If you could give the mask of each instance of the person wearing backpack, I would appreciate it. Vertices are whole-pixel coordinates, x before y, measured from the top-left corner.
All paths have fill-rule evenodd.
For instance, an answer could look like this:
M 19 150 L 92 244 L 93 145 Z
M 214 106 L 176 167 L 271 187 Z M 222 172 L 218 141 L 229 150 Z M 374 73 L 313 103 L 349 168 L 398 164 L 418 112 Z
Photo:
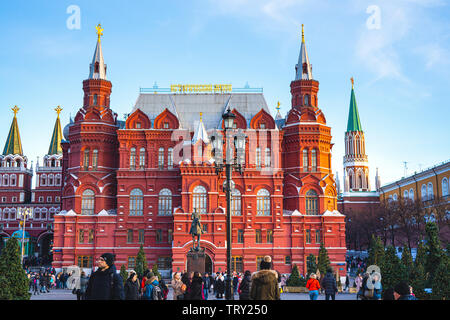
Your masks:
M 144 294 L 143 295 L 144 300 L 163 300 L 163 294 L 161 288 L 159 287 L 158 276 L 154 276 L 152 277 L 146 281 Z
M 161 279 L 159 283 L 159 286 L 162 292 L 163 296 L 163 300 L 167 300 L 167 297 L 169 290 L 166 284 L 165 283 L 164 279 Z
M 124 300 L 124 290 L 122 277 L 117 272 L 116 266 L 114 264 L 114 255 L 110 253 L 103 253 L 98 260 L 98 270 L 93 273 L 89 279 L 85 296 L 87 300 Z

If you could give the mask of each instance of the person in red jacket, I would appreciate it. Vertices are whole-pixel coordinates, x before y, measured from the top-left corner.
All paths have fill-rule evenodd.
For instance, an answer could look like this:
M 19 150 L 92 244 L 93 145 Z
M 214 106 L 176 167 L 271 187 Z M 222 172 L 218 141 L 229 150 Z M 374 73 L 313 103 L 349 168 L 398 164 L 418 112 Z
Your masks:
M 312 273 L 310 276 L 310 280 L 309 278 L 305 287 L 309 290 L 310 300 L 317 300 L 317 299 L 319 295 L 320 284 L 318 280 L 316 278 L 316 274 Z

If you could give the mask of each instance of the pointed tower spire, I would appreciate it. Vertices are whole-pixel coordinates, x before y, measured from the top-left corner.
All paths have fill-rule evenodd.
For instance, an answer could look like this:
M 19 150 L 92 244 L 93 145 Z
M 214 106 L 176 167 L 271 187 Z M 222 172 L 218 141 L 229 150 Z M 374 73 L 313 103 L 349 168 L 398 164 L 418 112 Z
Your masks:
M 104 63 L 101 44 L 101 37 L 103 34 L 103 30 L 100 23 L 96 27 L 98 38 L 93 58 L 92 62 L 90 65 L 90 71 L 88 80 L 89 79 L 101 79 L 106 80 L 106 64 Z
M 57 114 L 57 119 L 56 119 L 54 128 L 52 136 L 48 153 L 48 155 L 57 154 L 62 154 L 61 142 L 62 140 L 62 131 L 60 121 L 60 116 L 59 118 L 60 112 L 63 110 L 59 105 L 55 110 Z
M 277 108 L 277 113 L 275 119 L 276 120 L 278 120 L 283 119 L 283 118 L 280 112 L 280 104 L 281 104 L 278 100 L 277 105 L 276 110 Z
M 14 113 L 14 116 L 10 129 L 5 145 L 3 153 L 3 155 L 14 154 L 16 154 L 23 155 L 21 142 L 19 130 L 17 120 L 16 114 L 20 109 L 16 106 L 15 105 L 12 109 Z
M 349 111 L 348 121 L 347 132 L 354 132 L 359 131 L 357 132 L 363 131 L 362 128 L 360 121 L 359 114 L 356 101 L 354 90 L 354 80 L 352 76 L 351 81 L 352 85 L 351 96 Z
M 302 41 L 301 46 L 298 63 L 295 67 L 296 71 L 296 75 L 295 80 L 311 80 L 313 79 L 312 74 L 312 67 L 309 61 L 304 36 L 304 26 L 302 23 Z
M 200 112 L 200 120 L 196 129 L 192 140 L 192 144 L 196 144 L 199 140 L 201 140 L 206 144 L 208 144 L 210 141 L 202 119 L 203 114 L 204 113 Z

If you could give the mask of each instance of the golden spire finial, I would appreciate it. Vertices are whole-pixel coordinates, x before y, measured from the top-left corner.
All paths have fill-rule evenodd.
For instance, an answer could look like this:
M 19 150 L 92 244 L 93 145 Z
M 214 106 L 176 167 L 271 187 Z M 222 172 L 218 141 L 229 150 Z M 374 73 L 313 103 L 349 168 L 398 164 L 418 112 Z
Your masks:
M 304 24 L 302 24 L 302 42 L 304 43 L 305 42 L 304 37 Z
M 350 78 L 352 85 L 352 89 L 354 89 L 354 79 L 352 76 L 351 79 Z
M 105 29 L 101 28 L 101 24 L 99 23 L 96 27 L 98 37 L 98 41 L 100 42 L 100 38 L 103 34 L 103 30 Z
M 202 118 L 203 112 L 200 112 L 200 122 L 202 122 Z
M 278 101 L 276 109 L 279 110 L 280 108 L 280 104 L 282 104 Z
M 14 117 L 16 117 L 17 112 L 21 109 L 16 105 L 15 105 L 13 109 L 12 107 L 12 109 L 14 113 Z
M 58 119 L 61 112 L 63 110 L 58 104 L 57 108 L 53 109 L 56 111 L 57 115 Z

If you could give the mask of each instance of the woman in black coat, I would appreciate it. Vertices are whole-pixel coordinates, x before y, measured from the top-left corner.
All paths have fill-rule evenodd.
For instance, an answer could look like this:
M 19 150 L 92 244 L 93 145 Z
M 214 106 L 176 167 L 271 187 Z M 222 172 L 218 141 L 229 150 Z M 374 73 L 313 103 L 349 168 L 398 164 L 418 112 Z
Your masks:
M 217 279 L 216 278 L 217 291 L 216 298 L 221 299 L 219 298 L 223 298 L 223 294 L 225 293 L 225 286 L 224 279 L 223 275 L 219 275 Z
M 135 272 L 131 272 L 130 275 L 126 281 L 124 288 L 125 301 L 126 300 L 139 300 L 139 291 L 140 285 L 139 287 L 139 282 L 137 279 L 137 275 Z
M 194 272 L 194 274 L 191 283 L 189 298 L 189 300 L 203 300 L 203 280 L 199 272 Z
M 242 300 L 250 300 L 250 292 L 251 276 L 251 272 L 248 270 L 246 270 L 244 274 L 244 276 L 239 285 L 238 291 L 239 293 L 239 299 Z

